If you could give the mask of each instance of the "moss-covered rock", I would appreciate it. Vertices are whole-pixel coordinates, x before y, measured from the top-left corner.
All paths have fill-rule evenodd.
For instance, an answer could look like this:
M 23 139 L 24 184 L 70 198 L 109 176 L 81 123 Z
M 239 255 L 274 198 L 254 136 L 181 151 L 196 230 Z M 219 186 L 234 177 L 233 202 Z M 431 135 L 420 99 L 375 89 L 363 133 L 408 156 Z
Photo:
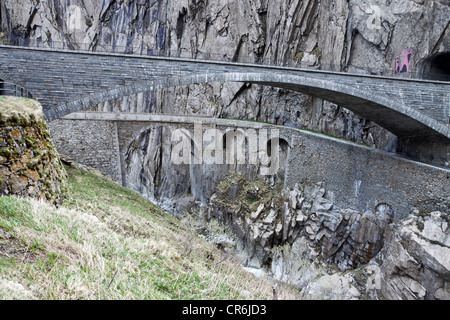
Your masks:
M 239 240 L 243 249 L 248 257 L 248 266 L 261 267 L 269 261 L 271 250 L 287 239 L 283 239 L 283 219 L 288 200 L 277 188 L 271 187 L 269 183 L 260 177 L 250 181 L 241 175 L 234 174 L 227 177 L 215 188 L 215 192 L 210 201 L 210 213 L 212 217 L 222 222 L 233 231 L 235 235 Z
M 67 190 L 66 173 L 60 161 L 59 156 L 53 144 L 43 116 L 42 108 L 39 102 L 31 99 L 1 96 L 0 101 L 0 195 L 6 195 L 10 194 L 41 199 L 42 198 L 56 204 L 60 203 L 65 196 Z

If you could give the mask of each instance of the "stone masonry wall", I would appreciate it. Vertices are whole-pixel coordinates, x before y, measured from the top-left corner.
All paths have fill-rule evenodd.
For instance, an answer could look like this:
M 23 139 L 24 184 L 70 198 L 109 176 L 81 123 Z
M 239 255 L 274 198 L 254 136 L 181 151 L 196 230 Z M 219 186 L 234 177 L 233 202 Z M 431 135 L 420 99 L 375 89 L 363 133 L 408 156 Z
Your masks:
M 293 141 L 294 155 L 288 159 L 286 186 L 293 187 L 296 183 L 313 182 L 325 182 L 331 196 L 339 205 L 356 209 L 361 211 L 372 210 L 381 203 L 387 203 L 394 209 L 395 218 L 407 215 L 413 206 L 421 210 L 441 210 L 446 211 L 450 206 L 450 170 L 415 162 L 393 154 L 335 139 L 323 139 L 320 135 L 308 134 L 303 135 L 295 135 Z
M 0 195 L 14 195 L 44 199 L 59 204 L 65 196 L 66 188 L 66 173 L 62 166 L 49 134 L 46 124 L 43 118 L 41 105 L 34 100 L 1 96 L 0 101 Z
M 87 121 L 57 120 L 48 124 L 57 149 L 60 153 L 69 157 L 85 165 L 93 167 L 99 170 L 116 181 L 121 182 L 121 175 L 119 151 L 116 126 L 115 122 Z
M 331 201 L 344 208 L 351 208 L 364 212 L 368 210 L 373 211 L 379 204 L 387 204 L 393 209 L 394 218 L 403 217 L 409 214 L 413 206 L 421 210 L 447 210 L 450 206 L 450 170 L 419 163 L 386 152 L 318 134 L 277 126 L 281 136 L 286 138 L 290 145 L 287 161 L 284 186 L 292 188 L 298 183 L 324 183 Z M 124 160 L 119 158 L 129 150 L 133 127 L 136 139 L 143 129 L 152 124 L 148 120 L 132 124 L 126 121 L 103 121 L 61 119 L 50 124 L 54 139 L 59 151 L 84 164 L 94 166 L 120 183 L 128 180 L 120 175 L 125 173 Z M 161 183 L 171 185 L 180 178 L 177 167 L 171 163 L 170 154 L 171 130 L 156 130 L 161 124 L 155 127 L 153 139 L 146 138 L 136 141 L 137 145 L 132 149 L 142 150 L 142 159 L 133 164 L 141 171 L 145 173 L 151 187 L 158 191 L 160 197 L 164 197 L 164 188 Z M 189 179 L 199 179 L 209 182 L 214 175 L 214 181 L 220 181 L 215 170 L 202 171 L 201 176 L 197 177 L 194 171 L 186 176 L 186 181 L 179 181 L 180 187 L 189 188 Z M 186 116 L 178 125 L 172 123 L 168 128 L 184 127 L 191 132 L 192 124 Z M 248 123 L 254 127 L 271 127 L 266 124 Z M 244 176 L 250 170 L 248 166 L 243 166 L 241 172 Z M 245 128 L 246 122 L 236 121 L 236 125 Z M 229 123 L 231 120 L 214 119 L 220 127 L 220 121 Z M 143 179 L 142 175 L 137 175 L 138 183 Z M 205 194 L 196 194 L 200 198 L 205 198 Z M 207 118 L 204 121 L 206 129 Z

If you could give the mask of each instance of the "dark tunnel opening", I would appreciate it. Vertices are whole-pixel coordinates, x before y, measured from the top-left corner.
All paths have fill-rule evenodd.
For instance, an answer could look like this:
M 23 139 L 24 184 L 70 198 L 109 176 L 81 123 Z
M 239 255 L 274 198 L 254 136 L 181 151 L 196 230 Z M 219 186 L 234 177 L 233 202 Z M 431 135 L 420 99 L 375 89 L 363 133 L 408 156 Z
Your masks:
M 438 53 L 433 55 L 424 61 L 422 69 L 422 79 L 432 80 L 445 81 L 450 81 L 450 52 L 445 52 L 443 53 Z

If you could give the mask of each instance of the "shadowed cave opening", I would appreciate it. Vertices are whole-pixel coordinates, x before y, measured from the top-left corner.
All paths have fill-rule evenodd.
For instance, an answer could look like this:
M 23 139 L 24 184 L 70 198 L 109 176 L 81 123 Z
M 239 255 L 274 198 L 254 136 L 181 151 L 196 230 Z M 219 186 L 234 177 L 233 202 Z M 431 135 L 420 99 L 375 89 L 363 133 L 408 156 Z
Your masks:
M 422 67 L 422 79 L 432 80 L 445 81 L 450 81 L 450 52 L 444 52 L 442 53 L 437 53 L 433 55 L 424 61 Z

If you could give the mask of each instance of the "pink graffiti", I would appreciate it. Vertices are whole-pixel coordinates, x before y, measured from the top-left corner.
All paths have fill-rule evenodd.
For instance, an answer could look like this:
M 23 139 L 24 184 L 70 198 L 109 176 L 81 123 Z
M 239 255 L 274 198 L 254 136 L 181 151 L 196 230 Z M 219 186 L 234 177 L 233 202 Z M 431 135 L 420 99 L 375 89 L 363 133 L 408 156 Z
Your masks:
M 413 47 L 401 50 L 401 55 L 403 58 L 401 63 L 399 63 L 400 59 L 399 58 L 395 58 L 395 74 L 405 73 L 409 72 L 409 65 L 412 52 L 413 48 L 411 48 Z

